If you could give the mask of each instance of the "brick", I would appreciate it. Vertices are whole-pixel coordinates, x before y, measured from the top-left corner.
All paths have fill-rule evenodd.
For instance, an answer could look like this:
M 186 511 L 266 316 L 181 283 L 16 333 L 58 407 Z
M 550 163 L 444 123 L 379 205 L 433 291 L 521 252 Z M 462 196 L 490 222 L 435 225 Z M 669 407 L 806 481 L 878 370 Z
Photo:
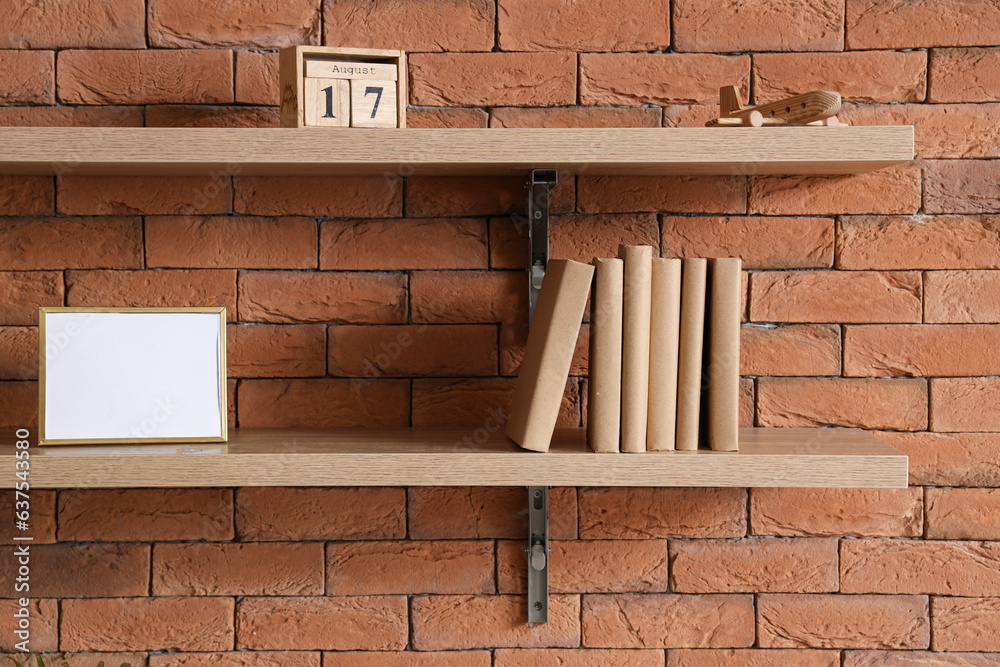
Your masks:
M 0 323 L 11 325 L 38 325 L 37 307 L 42 306 L 63 306 L 64 294 L 63 276 L 61 272 L 46 272 L 38 271 L 12 272 L 2 271 L 0 275 L 0 290 L 5 296 L 0 302 Z
M 752 176 L 750 180 L 748 212 L 756 214 L 784 215 L 915 214 L 921 205 L 921 172 L 916 165 L 908 163 L 863 174 L 840 176 Z
M 255 128 L 280 126 L 279 109 L 270 107 L 241 107 L 194 105 L 159 105 L 146 107 L 146 127 L 214 127 L 221 128 L 244 127 Z
M 538 127 L 561 128 L 639 127 L 661 127 L 661 110 L 654 107 L 635 107 L 629 108 L 607 107 L 576 107 L 530 108 L 504 107 L 491 110 L 489 122 L 489 127 L 512 128 L 531 128 Z M 574 8 L 579 5 L 569 5 Z
M 0 429 L 33 428 L 37 423 L 38 389 L 37 382 L 0 382 L 0 405 L 4 405 L 4 410 L 0 414 Z
M 895 0 L 847 0 L 847 46 L 851 49 L 896 49 L 947 46 L 992 45 L 997 30 L 1000 26 L 1000 9 L 994 4 L 985 0 L 947 0 L 930 4 L 899 2 Z
M 446 377 L 495 376 L 497 372 L 497 329 L 490 325 L 329 326 L 329 374 L 336 376 L 363 377 Z
M 932 594 L 956 596 L 981 595 L 996 595 L 1000 587 L 1000 573 L 996 567 L 1000 557 L 1000 546 L 988 543 L 898 540 L 845 540 L 841 546 L 841 593 Z
M 724 56 L 712 54 L 653 54 L 635 53 L 619 54 L 585 53 L 580 55 L 580 102 L 585 105 L 626 106 L 680 104 L 712 104 L 718 102 L 718 81 L 726 81 L 742 90 L 749 89 L 750 56 Z
M 227 353 L 228 373 L 229 377 L 295 377 L 322 376 L 326 374 L 326 328 L 320 325 L 233 325 L 227 328 Z
M 947 488 L 945 489 L 927 489 L 925 498 L 927 517 L 926 538 L 931 539 L 972 540 L 1000 540 L 1000 515 L 997 511 L 1000 506 L 1000 489 L 974 489 Z M 994 545 L 983 544 L 984 552 Z M 976 594 L 985 594 L 985 587 Z
M 237 648 L 257 650 L 289 650 L 316 649 L 339 650 L 401 650 L 407 645 L 407 619 L 406 598 L 402 596 L 364 596 L 347 598 L 321 597 L 300 597 L 242 598 L 237 607 Z
M 1000 156 L 1000 129 L 989 120 L 1000 111 L 1000 104 L 896 104 L 876 105 L 866 104 L 844 104 L 838 114 L 840 122 L 851 125 L 913 125 L 916 158 L 984 158 Z
M 58 500 L 58 540 L 63 541 L 95 541 L 118 542 L 146 541 L 229 540 L 233 538 L 233 495 L 230 489 L 105 489 L 99 490 L 62 490 Z
M 1000 416 L 995 408 L 1000 398 L 1000 378 L 937 378 L 930 381 L 930 431 L 1000 431 Z
M 38 330 L 33 327 L 0 327 L 0 379 L 9 380 L 35 380 L 38 376 Z
M 239 425 L 243 428 L 329 428 L 409 426 L 409 382 L 405 380 L 354 380 L 327 378 L 310 379 L 267 379 L 243 381 L 239 388 Z
M 703 650 L 682 649 L 669 651 L 667 667 L 783 667 L 794 664 L 798 667 L 840 667 L 839 651 L 832 651 L 801 649 L 713 649 Z
M 777 272 L 753 273 L 750 277 L 750 320 L 758 322 L 875 323 L 895 323 L 920 322 L 922 315 L 921 292 L 922 281 L 919 272 L 820 271 L 816 272 Z
M 251 104 L 276 106 L 280 104 L 279 81 L 279 61 L 277 53 L 262 53 L 251 51 L 236 51 L 234 78 L 234 102 L 241 104 Z
M 412 651 L 386 652 L 371 651 L 359 652 L 328 652 L 323 654 L 324 667 L 491 667 L 492 663 L 490 651 L 455 651 L 424 653 Z
M 462 539 L 519 539 L 527 534 L 528 527 L 526 490 L 518 487 L 412 487 L 408 489 L 409 537 L 413 539 L 439 540 Z M 551 488 L 549 493 L 550 525 L 550 538 L 554 540 L 568 540 L 577 538 L 577 497 L 576 488 Z
M 339 220 L 323 221 L 320 230 L 320 268 L 324 270 L 355 270 L 486 269 L 488 262 L 486 221 L 478 219 L 387 219 L 383 220 Z
M 830 268 L 833 264 L 834 238 L 834 221 L 830 218 L 695 217 L 663 216 L 662 221 L 662 235 L 663 255 L 670 257 L 742 257 L 745 269 Z
M 1000 48 L 943 48 L 930 51 L 929 72 L 931 83 L 926 101 L 937 103 L 960 102 L 995 102 L 1000 100 L 997 88 L 1000 83 Z M 990 44 L 995 46 L 995 41 L 991 39 Z
M 835 376 L 841 373 L 841 350 L 840 327 L 836 325 L 794 325 L 770 326 L 744 326 L 741 331 L 741 374 L 755 376 Z
M 320 595 L 324 593 L 323 580 L 324 558 L 322 545 L 318 543 L 183 543 L 155 545 L 152 558 L 152 593 L 157 596 L 209 595 L 231 596 L 260 595 Z
M 150 547 L 144 544 L 31 544 L 30 597 L 41 598 L 76 598 L 146 596 L 149 588 Z M 14 591 L 18 570 L 17 546 L 3 548 L 0 570 L 0 581 L 4 597 L 18 598 L 26 593 Z
M 925 51 L 855 51 L 857 52 L 824 53 L 754 54 L 754 103 L 762 104 L 807 91 L 820 89 L 838 91 L 844 101 L 863 102 L 923 102 L 927 93 L 927 56 Z
M 82 600 L 65 600 L 61 601 L 60 634 L 60 648 L 67 651 L 166 650 L 197 651 L 217 651 L 231 648 L 234 636 L 234 601 L 230 598 L 195 598 L 174 597 L 170 598 L 117 598 Z
M 993 213 L 1000 212 L 1000 188 L 995 181 L 1000 175 L 1000 161 L 992 160 L 925 160 L 924 164 L 925 170 L 925 183 L 924 208 L 927 213 Z
M 235 47 L 268 49 L 304 44 L 319 44 L 320 14 L 319 0 L 294 0 L 277 5 L 262 0 L 217 2 L 205 7 L 195 6 L 180 0 L 148 0 L 148 31 L 150 46 L 174 48 Z
M 700 488 L 696 489 L 664 488 L 589 488 L 580 490 L 580 539 L 636 539 L 693 537 L 704 538 L 733 538 L 747 535 L 746 490 L 733 488 Z
M 170 217 L 150 216 L 146 218 L 145 231 L 146 263 L 148 267 L 183 268 L 241 268 L 298 269 L 317 268 L 318 232 L 316 222 L 309 218 L 264 218 L 240 216 L 224 217 Z
M 750 427 L 754 426 L 755 418 L 755 389 L 754 380 L 749 378 L 741 378 L 739 385 L 739 427 Z
M 934 667 L 993 667 L 1000 663 L 1000 657 L 983 654 L 967 653 L 943 653 L 924 651 L 844 651 L 843 667 L 908 667 L 914 665 L 930 665 Z
M 659 650 L 595 649 L 498 649 L 494 652 L 495 658 L 494 667 L 664 667 L 664 652 Z
M 750 492 L 750 534 L 757 535 L 795 536 L 912 537 L 920 536 L 923 531 L 923 506 L 921 488 L 893 490 L 855 489 L 771 489 L 756 488 Z
M 837 248 L 837 268 L 858 270 L 955 269 L 1000 268 L 1000 218 L 988 215 L 955 215 L 929 216 L 844 216 L 838 219 Z
M 908 456 L 910 483 L 915 485 L 1000 487 L 1000 435 L 989 433 L 902 433 L 885 431 L 874 433 L 877 437 Z
M 928 391 L 926 381 L 921 379 L 787 378 L 760 378 L 757 387 L 757 418 L 759 426 L 796 427 L 814 427 L 831 426 L 912 431 L 925 430 L 928 422 Z
M 60 52 L 56 81 L 59 101 L 66 104 L 116 104 L 225 103 L 233 101 L 233 69 L 231 52 L 217 50 L 108 50 L 104 51 L 69 50 Z
M 36 49 L 51 48 L 145 48 L 145 10 L 143 0 L 114 0 L 106 2 L 91 0 L 63 0 L 54 4 L 20 6 L 12 4 L 0 9 L 0 48 Z
M 575 595 L 554 595 L 549 598 L 548 623 L 528 626 L 525 597 L 508 595 L 484 596 L 439 596 L 415 597 L 412 602 L 412 648 L 421 651 L 485 648 L 538 647 L 575 647 L 580 645 L 580 597 Z
M 517 176 L 470 176 L 410 176 L 406 181 L 406 215 L 415 217 L 506 215 L 517 216 L 522 223 L 527 204 L 527 191 L 524 178 Z M 550 193 L 550 212 L 554 214 L 572 212 L 575 205 L 574 178 L 570 175 L 563 175 L 562 184 L 553 188 Z
M 236 176 L 234 180 L 234 205 L 236 212 L 257 215 L 298 215 L 344 217 L 356 216 L 373 217 L 399 216 L 402 212 L 402 190 L 400 182 L 389 177 L 351 176 L 347 177 L 271 176 Z
M 49 176 L 0 175 L 0 215 L 46 215 L 54 213 L 55 201 L 55 192 L 54 179 Z
M 148 667 L 281 667 L 291 664 L 301 667 L 321 667 L 321 652 L 291 651 L 233 651 L 235 652 L 154 654 L 149 656 Z
M 232 190 L 229 177 L 223 173 L 215 176 L 78 176 L 68 175 L 57 180 L 57 213 L 75 215 L 185 215 L 231 213 Z
M 66 661 L 70 661 L 74 663 L 97 664 L 102 661 L 109 664 L 118 665 L 125 663 L 132 665 L 146 665 L 147 653 L 143 652 L 94 652 L 72 653 L 63 651 L 54 653 L 37 653 L 38 657 L 42 658 L 45 664 L 60 664 Z M 22 660 L 26 657 L 22 654 L 0 654 L 0 659 Z M 35 647 L 34 633 L 33 631 L 31 645 Z
M 662 592 L 668 590 L 668 573 L 667 542 L 663 540 L 596 540 L 592 541 L 550 541 L 550 561 L 560 565 L 550 572 L 549 590 L 555 593 L 569 593 Z M 527 593 L 527 564 L 523 540 L 499 542 L 497 550 L 498 592 L 503 593 Z
M 406 124 L 408 128 L 486 128 L 489 122 L 489 114 L 482 109 L 468 108 L 415 108 L 407 110 Z
M 32 51 L 0 50 L 0 67 L 3 71 L 16 74 L 16 76 L 6 76 L 0 86 L 0 104 L 7 105 L 30 104 L 55 104 L 55 57 L 53 51 Z
M 412 274 L 410 281 L 411 313 L 413 322 L 437 324 L 446 323 L 478 323 L 523 321 L 527 316 L 527 276 L 522 272 L 461 272 L 428 271 Z
M 30 617 L 30 647 L 34 652 L 49 651 L 56 651 L 59 647 L 59 600 L 30 600 L 28 606 Z M 8 621 L 8 631 L 4 633 L 0 642 L 0 651 L 15 651 L 15 645 L 19 640 L 12 631 L 12 624 Z M 8 619 L 13 619 L 15 612 L 21 608 L 17 600 L 0 600 L 0 612 Z M 19 657 L 23 658 L 23 653 Z
M 670 105 L 666 105 L 662 108 L 663 116 L 662 127 L 704 127 L 707 122 L 718 117 L 718 103 L 712 104 Z
M 326 595 L 428 594 L 471 594 L 495 592 L 493 543 L 489 541 L 423 541 L 407 540 L 395 542 L 363 542 L 330 544 L 327 551 L 326 568 Z
M 968 598 L 943 597 L 933 597 L 931 601 L 931 621 L 933 625 L 933 638 L 931 648 L 935 651 L 983 651 L 996 652 L 1000 649 L 1000 602 L 995 598 L 972 597 Z
M 844 46 L 844 4 L 835 0 L 824 0 L 812 3 L 798 0 L 776 3 L 763 0 L 737 4 L 723 12 L 706 0 L 682 0 L 674 6 L 674 47 L 677 51 L 716 52 L 777 51 L 842 51 Z
M 550 52 L 546 53 L 419 53 L 408 58 L 410 81 L 410 103 L 420 106 L 558 106 L 574 104 L 576 100 L 576 56 L 570 53 Z
M 494 45 L 494 29 L 496 10 L 494 3 L 483 0 L 436 1 L 428 4 L 416 5 L 405 0 L 389 0 L 385 2 L 356 4 L 324 0 L 324 43 L 332 45 L 348 44 L 365 48 L 399 48 L 408 53 L 444 51 L 490 51 Z
M 749 538 L 735 541 L 727 540 L 673 540 L 670 544 L 670 590 L 679 593 L 745 593 L 778 592 L 813 593 L 837 591 L 839 587 L 837 541 L 833 539 L 793 539 Z
M 406 317 L 406 276 L 402 274 L 352 273 L 313 273 L 269 271 L 241 272 L 239 280 L 240 320 L 247 321 L 286 323 L 384 324 L 404 322 Z
M 555 0 L 532 2 L 528 0 L 500 0 L 497 32 L 500 50 L 509 51 L 532 51 L 545 50 L 568 51 L 647 51 L 666 49 L 670 44 L 670 5 L 668 0 L 657 0 L 639 5 L 623 0 L 585 0 L 581 2 L 566 3 Z
M 595 257 L 617 257 L 618 244 L 651 245 L 657 253 L 660 246 L 658 224 L 655 216 L 651 214 L 623 214 L 619 215 L 558 215 L 550 217 L 549 227 L 550 257 L 568 259 L 588 263 Z M 528 262 L 526 249 L 528 241 L 527 227 L 522 221 L 508 218 L 495 218 L 490 220 L 490 266 L 494 269 L 526 269 Z
M 752 595 L 714 595 L 708 596 L 657 594 L 653 595 L 586 595 L 583 601 L 583 645 L 587 647 L 620 648 L 706 648 L 751 646 L 754 642 L 754 612 Z
M 236 523 L 237 533 L 242 541 L 360 540 L 369 539 L 399 539 L 405 537 L 406 531 L 405 493 L 403 489 L 385 488 L 315 488 L 243 487 L 236 491 Z
M 924 321 L 943 323 L 1000 323 L 1000 271 L 967 271 L 933 271 L 924 274 Z
M 578 181 L 577 206 L 580 213 L 604 213 L 650 211 L 669 211 L 683 213 L 744 214 L 747 210 L 747 182 L 744 176 L 579 176 Z
M 65 127 L 93 127 L 106 126 L 129 127 L 141 127 L 144 123 L 143 107 L 131 106 L 108 106 L 62 107 L 13 106 L 0 108 L 0 126 Z
M 142 262 L 142 224 L 140 218 L 91 217 L 87 218 L 5 218 L 0 221 L 0 263 L 10 269 L 34 270 L 39 269 L 99 269 L 138 269 Z
M 172 307 L 187 306 L 210 307 L 226 307 L 228 321 L 236 319 L 236 270 L 179 270 L 174 271 L 68 271 L 66 277 L 66 305 L 73 306 L 115 307 Z
M 500 374 L 506 376 L 514 376 L 518 374 L 523 357 L 529 329 L 529 325 L 526 323 L 509 325 L 502 324 L 500 330 Z M 569 372 L 569 376 L 587 376 L 589 365 L 589 342 L 590 324 L 583 324 L 579 330 Z
M 860 648 L 883 649 L 917 649 L 928 648 L 930 640 L 930 622 L 927 596 L 908 596 L 777 594 L 763 594 L 758 597 L 758 645 L 767 648 Z
M 970 324 L 966 325 L 915 325 L 845 326 L 844 343 L 844 374 L 850 376 L 967 376 L 1000 375 L 1000 362 L 994 358 L 993 350 L 1000 344 L 1000 327 L 993 325 Z
M 424 427 L 445 426 L 450 427 L 469 426 L 469 436 L 474 438 L 475 426 L 493 432 L 506 422 L 516 382 L 513 378 L 476 378 L 472 379 L 414 379 L 412 390 L 412 425 Z M 576 378 L 570 378 L 563 395 L 556 427 L 579 427 L 581 417 L 580 392 Z
M 33 539 L 31 544 L 38 545 L 56 542 L 56 491 L 33 489 L 30 492 L 30 533 Z M 0 492 L 0 521 L 9 526 L 14 525 L 14 504 L 16 500 L 23 500 L 23 498 L 16 498 L 14 488 Z M 19 543 L 7 536 L 0 539 L 0 544 L 14 545 Z

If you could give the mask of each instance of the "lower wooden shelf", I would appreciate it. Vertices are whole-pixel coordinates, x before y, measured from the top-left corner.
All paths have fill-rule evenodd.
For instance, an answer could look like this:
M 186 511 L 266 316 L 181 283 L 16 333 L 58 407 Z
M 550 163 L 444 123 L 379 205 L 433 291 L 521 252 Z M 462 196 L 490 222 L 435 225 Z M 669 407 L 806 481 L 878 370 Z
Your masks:
M 907 457 L 866 432 L 853 429 L 740 429 L 740 452 L 650 452 L 642 454 L 597 454 L 589 450 L 583 428 L 557 429 L 549 454 L 523 451 L 501 434 L 468 428 L 400 428 L 396 429 L 234 429 L 225 445 L 132 445 L 31 447 L 29 479 L 33 488 L 212 487 L 257 486 L 617 486 L 901 488 L 907 486 Z M 0 467 L 10 472 L 0 477 L 0 488 L 13 488 L 15 464 L 13 442 L 0 444 Z

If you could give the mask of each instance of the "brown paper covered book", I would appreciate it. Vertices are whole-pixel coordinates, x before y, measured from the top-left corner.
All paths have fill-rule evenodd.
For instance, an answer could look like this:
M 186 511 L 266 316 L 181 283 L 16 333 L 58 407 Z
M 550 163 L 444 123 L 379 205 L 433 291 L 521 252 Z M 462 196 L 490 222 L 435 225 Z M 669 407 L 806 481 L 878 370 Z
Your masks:
M 711 449 L 721 451 L 738 451 L 739 373 L 741 315 L 740 311 L 741 263 L 740 258 L 718 258 L 711 260 L 712 275 L 711 284 L 711 310 L 708 357 L 708 441 Z
M 682 286 L 679 351 L 677 421 L 676 450 L 694 450 L 698 449 L 702 384 L 702 362 L 708 261 L 703 258 L 684 258 L 682 268 Z
M 595 267 L 594 287 L 591 296 L 590 341 L 588 399 L 588 441 L 595 452 L 618 452 L 621 420 L 622 340 L 622 322 L 624 267 L 624 260 L 613 258 L 604 259 L 596 258 L 592 262 Z
M 549 260 L 529 333 L 514 393 L 506 434 L 523 448 L 543 452 L 548 450 L 557 419 L 594 272 L 594 266 L 568 260 Z
M 648 246 L 620 245 L 618 254 L 624 261 L 622 371 L 621 451 L 634 453 L 646 451 L 649 378 L 650 313 L 652 261 L 652 248 Z
M 675 449 L 681 298 L 681 259 L 653 258 L 652 265 L 650 356 L 647 444 L 647 450 L 671 450 Z

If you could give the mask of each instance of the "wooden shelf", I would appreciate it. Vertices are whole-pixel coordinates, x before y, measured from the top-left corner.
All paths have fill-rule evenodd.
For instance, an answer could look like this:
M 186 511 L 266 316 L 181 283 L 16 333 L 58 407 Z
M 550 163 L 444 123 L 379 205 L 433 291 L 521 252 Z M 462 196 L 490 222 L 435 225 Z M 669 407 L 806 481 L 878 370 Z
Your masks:
M 907 487 L 907 457 L 865 432 L 852 429 L 741 429 L 741 452 L 651 452 L 643 454 L 595 454 L 587 448 L 584 429 L 558 429 L 549 454 L 523 451 L 498 432 L 478 446 L 467 441 L 477 432 L 468 428 L 407 429 L 271 430 L 233 429 L 227 445 L 64 446 L 32 447 L 30 481 L 33 488 L 273 486 L 587 486 L 790 487 L 897 488 Z M 0 445 L 0 466 L 15 470 L 13 441 Z M 10 488 L 16 480 L 13 475 L 5 475 L 1 487 Z
M 758 174 L 821 175 L 860 173 L 913 160 L 913 126 L 843 126 L 829 127 L 729 128 L 482 129 L 240 128 L 0 128 L 0 174 L 194 175 L 223 173 L 245 175 L 404 175 L 525 174 L 533 168 L 554 168 L 573 174 L 612 175 L 735 175 Z

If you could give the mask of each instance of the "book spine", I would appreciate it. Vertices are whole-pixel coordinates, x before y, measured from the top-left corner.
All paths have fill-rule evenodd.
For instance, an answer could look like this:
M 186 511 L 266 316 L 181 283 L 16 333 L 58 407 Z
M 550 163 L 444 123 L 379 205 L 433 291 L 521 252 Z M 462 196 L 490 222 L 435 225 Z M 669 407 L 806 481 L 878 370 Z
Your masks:
M 708 400 L 709 406 L 708 440 L 710 449 L 720 451 L 738 451 L 740 334 L 741 320 L 740 308 L 741 262 L 740 258 L 720 258 L 712 260 L 712 278 L 710 340 L 708 372 L 709 390 Z
M 652 251 L 651 246 L 631 246 L 621 245 L 618 256 L 624 260 L 622 375 L 621 451 L 634 453 L 646 451 L 646 442 L 649 378 L 650 312 L 651 291 Z
M 676 450 L 697 450 L 699 438 L 703 345 L 707 271 L 707 260 L 703 258 L 684 258 L 682 268 L 682 284 L 679 349 Z
M 618 452 L 621 420 L 622 342 L 622 322 L 624 271 L 624 262 L 620 259 L 611 258 L 605 259 L 595 258 L 592 263 L 595 267 L 595 278 L 591 298 L 590 341 L 588 397 L 588 439 L 595 452 Z
M 647 450 L 671 450 L 675 449 L 681 298 L 681 260 L 654 258 L 652 269 L 650 355 L 647 445 Z

